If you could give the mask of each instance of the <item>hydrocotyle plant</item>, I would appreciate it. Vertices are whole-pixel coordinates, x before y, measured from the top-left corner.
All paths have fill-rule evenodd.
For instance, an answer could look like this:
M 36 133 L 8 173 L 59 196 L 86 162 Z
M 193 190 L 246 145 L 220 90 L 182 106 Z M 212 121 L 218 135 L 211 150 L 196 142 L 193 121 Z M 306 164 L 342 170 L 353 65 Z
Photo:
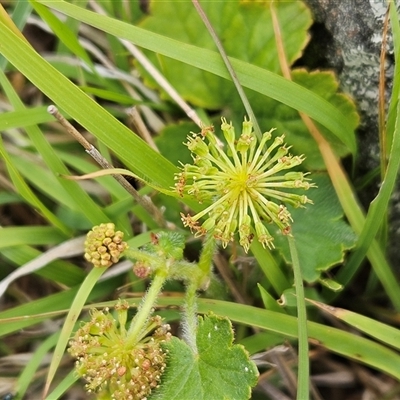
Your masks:
M 183 223 L 198 235 L 207 235 L 198 264 L 188 262 L 183 258 L 184 236 L 176 232 L 162 232 L 152 236 L 152 242 L 140 250 L 129 249 L 123 241 L 123 234 L 115 229 L 114 224 L 101 224 L 88 233 L 85 245 L 85 258 L 96 267 L 110 267 L 122 254 L 136 261 L 133 270 L 140 278 L 152 277 L 152 283 L 130 324 L 130 328 L 126 329 L 128 305 L 121 302 L 116 306 L 117 318 L 110 316 L 108 308 L 104 311 L 93 310 L 91 320 L 79 329 L 70 344 L 70 352 L 77 360 L 77 372 L 87 380 L 86 389 L 97 392 L 100 397 L 105 393 L 115 399 L 133 398 L 138 399 L 147 398 L 155 388 L 162 398 L 179 398 L 171 388 L 171 379 L 175 379 L 177 371 L 183 367 L 200 369 L 204 357 L 211 357 L 204 350 L 202 327 L 206 327 L 211 323 L 214 331 L 224 332 L 223 336 L 211 341 L 207 340 L 207 348 L 212 348 L 212 358 L 226 357 L 220 349 L 230 349 L 231 355 L 229 362 L 231 373 L 243 371 L 243 361 L 247 378 L 236 383 L 234 388 L 242 393 L 239 398 L 248 398 L 250 387 L 257 381 L 257 369 L 242 346 L 232 345 L 233 333 L 228 320 L 211 315 L 197 320 L 196 292 L 207 287 L 212 275 L 212 258 L 218 239 L 225 248 L 235 237 L 238 231 L 240 245 L 248 252 L 255 230 L 258 241 L 268 248 L 273 247 L 272 238 L 264 223 L 275 223 L 285 235 L 290 235 L 291 216 L 283 202 L 299 207 L 311 202 L 304 194 L 291 193 L 291 189 L 308 189 L 315 186 L 303 172 L 287 172 L 287 170 L 300 165 L 304 156 L 291 156 L 282 136 L 278 137 L 268 146 L 272 131 L 264 133 L 259 144 L 250 121 L 245 119 L 240 137 L 236 141 L 234 127 L 223 118 L 221 128 L 228 145 L 226 153 L 222 148 L 211 127 L 202 129 L 201 133 L 188 138 L 187 146 L 192 153 L 193 165 L 186 164 L 176 176 L 175 190 L 182 196 L 186 194 L 205 204 L 205 209 L 193 217 L 182 215 Z M 153 309 L 164 283 L 169 279 L 182 279 L 187 287 L 182 321 L 183 341 L 171 341 L 168 326 L 164 325 L 159 317 L 152 317 Z M 205 378 L 199 374 L 197 383 L 181 383 L 190 394 L 199 385 L 205 390 Z M 209 216 L 201 226 L 198 221 L 205 215 Z M 190 354 L 189 360 L 181 354 Z M 205 393 L 210 393 L 209 387 Z

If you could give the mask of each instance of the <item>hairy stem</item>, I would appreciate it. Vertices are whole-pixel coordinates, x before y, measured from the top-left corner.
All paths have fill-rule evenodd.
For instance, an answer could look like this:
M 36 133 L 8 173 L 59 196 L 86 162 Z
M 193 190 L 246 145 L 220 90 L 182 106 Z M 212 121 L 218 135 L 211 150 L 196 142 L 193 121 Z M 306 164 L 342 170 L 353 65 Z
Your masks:
M 145 328 L 147 322 L 152 312 L 152 310 L 157 300 L 159 294 L 166 280 L 167 276 L 164 271 L 158 271 L 155 275 L 150 287 L 144 297 L 142 302 L 139 307 L 137 313 L 133 319 L 130 326 L 128 333 L 127 344 L 131 344 L 140 339 L 140 336 Z
M 193 352 L 195 354 L 197 354 L 197 345 L 196 341 L 197 327 L 197 304 L 196 300 L 197 282 L 194 281 L 189 283 L 186 289 L 184 312 L 182 323 L 184 338 L 186 342 Z

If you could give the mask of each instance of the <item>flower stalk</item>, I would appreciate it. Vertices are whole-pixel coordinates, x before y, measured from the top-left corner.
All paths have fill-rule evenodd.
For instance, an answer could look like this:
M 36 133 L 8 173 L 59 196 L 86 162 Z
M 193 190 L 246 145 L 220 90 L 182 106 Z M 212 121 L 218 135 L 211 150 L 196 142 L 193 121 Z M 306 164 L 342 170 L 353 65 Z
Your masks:
M 151 314 L 160 292 L 168 276 L 165 273 L 158 271 L 155 275 L 149 288 L 144 297 L 142 302 L 139 307 L 136 314 L 132 320 L 127 336 L 126 344 L 129 346 L 135 345 L 140 338 L 145 334 L 145 330 L 147 329 L 146 324 Z
M 196 282 L 191 282 L 187 284 L 185 297 L 184 312 L 182 322 L 183 337 L 185 341 L 188 345 L 194 354 L 198 353 L 196 340 L 198 323 L 197 310 L 197 293 L 198 287 Z

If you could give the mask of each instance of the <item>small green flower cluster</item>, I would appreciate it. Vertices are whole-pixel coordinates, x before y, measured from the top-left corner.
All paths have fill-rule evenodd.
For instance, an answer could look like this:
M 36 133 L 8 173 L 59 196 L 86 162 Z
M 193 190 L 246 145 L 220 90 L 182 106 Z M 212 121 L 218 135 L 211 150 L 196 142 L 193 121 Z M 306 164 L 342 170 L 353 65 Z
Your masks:
M 79 375 L 87 380 L 86 389 L 90 392 L 94 392 L 98 398 L 121 400 L 131 399 L 133 400 L 146 399 L 154 389 L 159 386 L 166 364 L 166 354 L 160 345 L 171 338 L 169 325 L 163 325 L 161 317 L 157 316 L 150 318 L 138 338 L 133 343 L 128 337 L 126 329 L 127 313 L 129 307 L 126 302 L 121 302 L 116 306 L 117 320 L 106 310 L 102 311 L 92 310 L 91 315 L 91 320 L 80 328 L 70 342 L 69 352 L 76 360 L 76 369 Z
M 276 137 L 267 148 L 266 144 L 272 137 L 272 130 L 263 134 L 259 144 L 252 127 L 252 123 L 245 119 L 240 137 L 236 141 L 234 127 L 223 118 L 221 128 L 228 145 L 227 152 L 222 149 L 214 133 L 212 128 L 204 128 L 200 133 L 188 138 L 187 146 L 192 153 L 194 163 L 183 165 L 181 172 L 175 176 L 176 181 L 175 188 L 179 195 L 187 194 L 194 197 L 201 203 L 206 202 L 212 204 L 194 216 L 181 214 L 184 225 L 190 227 L 197 237 L 211 231 L 215 238 L 221 240 L 223 247 L 233 240 L 235 233 L 239 233 L 239 242 L 247 253 L 255 234 L 264 247 L 273 248 L 273 238 L 265 226 L 266 222 L 276 224 L 284 234 L 290 234 L 291 216 L 283 202 L 298 207 L 311 202 L 305 195 L 288 192 L 287 189 L 300 189 L 307 190 L 313 186 L 304 172 L 284 172 L 301 164 L 305 156 L 292 156 L 284 142 L 284 136 Z M 208 217 L 201 225 L 199 221 L 204 215 Z
M 127 247 L 127 243 L 123 241 L 123 232 L 119 231 L 115 231 L 115 225 L 112 223 L 103 223 L 98 226 L 94 226 L 90 232 L 88 232 L 85 244 L 85 249 L 84 256 L 86 260 L 90 262 L 96 267 L 109 267 L 118 262 L 121 255 Z

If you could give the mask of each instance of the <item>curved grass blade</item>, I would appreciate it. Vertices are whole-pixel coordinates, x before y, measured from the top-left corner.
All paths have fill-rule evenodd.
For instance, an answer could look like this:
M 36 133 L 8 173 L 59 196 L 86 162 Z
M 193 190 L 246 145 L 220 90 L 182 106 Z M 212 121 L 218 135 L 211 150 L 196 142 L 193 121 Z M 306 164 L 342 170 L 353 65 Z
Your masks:
M 307 300 L 310 302 L 327 313 L 328 313 L 341 320 L 372 337 L 377 339 L 386 345 L 389 345 L 400 350 L 400 330 L 370 318 L 345 309 L 334 307 L 312 300 Z
M 104 109 L 64 76 L 55 69 L 33 50 L 31 46 L 21 39 L 3 24 L 0 22 L 0 35 L 3 39 L 0 44 L 0 51 L 11 63 L 56 104 L 116 153 L 125 164 L 146 182 L 152 182 L 159 187 L 163 187 L 168 190 L 174 184 L 173 177 L 177 169 L 165 158 L 153 150 L 142 140 L 120 122 L 113 117 Z

